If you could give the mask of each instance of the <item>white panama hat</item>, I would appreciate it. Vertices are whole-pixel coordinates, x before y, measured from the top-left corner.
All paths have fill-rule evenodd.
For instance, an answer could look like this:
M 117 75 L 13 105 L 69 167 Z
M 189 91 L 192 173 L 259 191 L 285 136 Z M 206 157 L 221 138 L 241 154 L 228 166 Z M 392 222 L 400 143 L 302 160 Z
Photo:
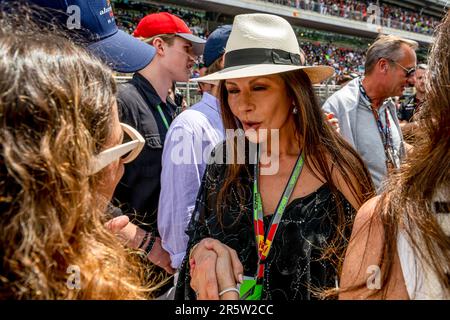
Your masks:
M 300 51 L 297 38 L 290 24 L 284 19 L 278 16 L 267 14 L 255 13 L 257 14 L 245 14 L 237 15 L 234 20 L 231 33 L 225 49 L 225 58 L 224 69 L 215 73 L 199 78 L 191 79 L 191 81 L 197 81 L 202 82 L 239 78 L 268 75 L 301 69 L 307 74 L 313 84 L 321 82 L 330 77 L 334 74 L 334 69 L 329 66 L 301 66 Z

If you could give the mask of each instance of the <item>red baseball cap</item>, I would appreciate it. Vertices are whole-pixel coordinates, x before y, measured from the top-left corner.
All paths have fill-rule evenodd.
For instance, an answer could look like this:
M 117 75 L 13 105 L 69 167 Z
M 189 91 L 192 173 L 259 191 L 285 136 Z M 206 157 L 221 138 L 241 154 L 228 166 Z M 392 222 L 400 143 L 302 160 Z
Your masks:
M 202 54 L 206 40 L 194 35 L 184 21 L 178 17 L 167 12 L 162 12 L 158 13 L 150 14 L 140 20 L 133 34 L 136 37 L 149 38 L 163 34 L 174 34 L 191 42 L 194 48 L 194 52 L 198 55 Z

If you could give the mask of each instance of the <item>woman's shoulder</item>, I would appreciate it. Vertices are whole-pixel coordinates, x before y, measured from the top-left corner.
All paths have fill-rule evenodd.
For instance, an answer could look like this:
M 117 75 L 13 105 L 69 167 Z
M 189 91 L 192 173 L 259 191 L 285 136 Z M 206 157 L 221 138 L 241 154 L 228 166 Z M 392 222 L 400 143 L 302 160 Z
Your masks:
M 377 205 L 380 200 L 380 196 L 375 196 L 367 201 L 361 206 L 356 215 L 353 227 L 353 230 L 355 233 L 365 229 L 369 224 L 371 224 L 379 229 L 381 226 L 381 222 L 380 217 L 376 209 Z
M 364 198 L 366 200 L 373 196 L 371 193 L 364 196 L 361 195 L 362 192 L 360 186 L 361 183 L 351 171 L 347 170 L 343 173 L 341 168 L 336 165 L 336 160 L 332 155 L 327 152 L 322 152 L 321 161 L 314 157 L 309 157 L 308 166 L 313 174 L 318 177 L 324 182 L 329 185 L 334 185 L 342 196 L 346 199 L 355 210 L 359 210 Z M 324 161 L 323 165 L 328 167 L 331 176 L 327 179 L 322 172 L 322 169 L 318 169 L 323 166 L 318 164 L 322 161 Z
M 364 203 L 358 211 L 355 218 L 352 230 L 352 233 L 349 245 L 349 250 L 355 252 L 365 252 L 366 248 L 371 248 L 369 256 L 377 257 L 381 254 L 384 244 L 384 229 L 380 213 L 376 210 L 381 196 L 377 196 Z M 358 258 L 358 254 L 354 255 Z

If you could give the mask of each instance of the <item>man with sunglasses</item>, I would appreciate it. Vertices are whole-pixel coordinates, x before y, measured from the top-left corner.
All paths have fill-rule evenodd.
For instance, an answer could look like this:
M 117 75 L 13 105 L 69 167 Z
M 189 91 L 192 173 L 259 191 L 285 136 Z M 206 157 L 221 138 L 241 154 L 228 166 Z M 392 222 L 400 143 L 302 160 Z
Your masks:
M 324 104 L 323 110 L 328 113 L 333 113 L 339 122 L 340 133 L 351 143 L 366 163 L 371 174 L 376 189 L 380 191 L 384 180 L 390 171 L 399 168 L 401 160 L 405 155 L 405 145 L 397 116 L 397 109 L 392 97 L 401 96 L 405 88 L 413 81 L 416 65 L 416 56 L 415 51 L 418 46 L 417 42 L 390 35 L 379 37 L 369 48 L 366 54 L 365 73 L 364 78 L 357 78 L 348 83 L 345 87 L 333 94 Z

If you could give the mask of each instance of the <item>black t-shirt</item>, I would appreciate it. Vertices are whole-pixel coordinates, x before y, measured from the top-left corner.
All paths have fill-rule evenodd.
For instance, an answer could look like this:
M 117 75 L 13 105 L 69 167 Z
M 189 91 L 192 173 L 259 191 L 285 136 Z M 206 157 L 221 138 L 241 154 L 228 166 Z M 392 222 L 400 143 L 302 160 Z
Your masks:
M 167 104 L 162 101 L 149 81 L 136 72 L 129 82 L 118 86 L 118 104 L 120 121 L 129 124 L 140 132 L 145 139 L 146 143 L 140 155 L 133 161 L 125 165 L 125 172 L 114 193 L 114 204 L 120 206 L 123 212 L 130 216 L 137 219 L 136 223 L 145 229 L 157 231 L 157 212 L 160 190 L 160 176 L 162 168 L 161 164 L 162 152 L 167 129 L 156 107 L 160 105 L 169 126 L 175 114 L 176 107 L 169 100 Z M 143 226 L 140 222 L 145 222 Z
M 422 102 L 416 98 L 416 95 L 410 95 L 412 96 L 405 97 L 404 101 L 401 104 L 398 113 L 398 117 L 400 121 L 405 121 L 412 122 L 414 114 L 420 109 Z

